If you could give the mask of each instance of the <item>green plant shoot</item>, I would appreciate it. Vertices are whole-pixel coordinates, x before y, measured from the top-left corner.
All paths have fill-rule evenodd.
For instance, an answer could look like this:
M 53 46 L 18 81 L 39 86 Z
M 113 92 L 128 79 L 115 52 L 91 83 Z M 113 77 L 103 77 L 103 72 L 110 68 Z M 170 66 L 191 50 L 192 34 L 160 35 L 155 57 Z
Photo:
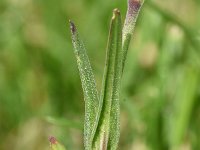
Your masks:
M 122 69 L 122 31 L 121 18 L 120 13 L 118 9 L 113 10 L 113 16 L 111 21 L 110 30 L 107 49 L 107 54 L 104 74 L 102 90 L 101 96 L 100 100 L 103 102 L 100 119 L 99 122 L 97 131 L 95 137 L 94 145 L 94 149 L 116 149 L 119 139 L 120 132 L 119 125 L 119 120 L 120 110 L 119 101 L 120 85 Z
M 139 11 L 143 3 L 138 0 L 128 0 L 128 9 L 123 30 L 122 29 L 122 24 L 120 12 L 118 9 L 114 9 L 110 27 L 109 35 L 108 39 L 106 60 L 103 79 L 101 93 L 99 98 L 94 77 L 88 57 L 83 43 L 79 36 L 76 26 L 70 20 L 70 27 L 72 35 L 72 41 L 81 79 L 85 102 L 85 112 L 84 135 L 84 142 L 85 150 L 108 150 L 106 149 L 117 150 L 120 134 L 120 89 L 122 74 L 129 45 L 133 32 Z

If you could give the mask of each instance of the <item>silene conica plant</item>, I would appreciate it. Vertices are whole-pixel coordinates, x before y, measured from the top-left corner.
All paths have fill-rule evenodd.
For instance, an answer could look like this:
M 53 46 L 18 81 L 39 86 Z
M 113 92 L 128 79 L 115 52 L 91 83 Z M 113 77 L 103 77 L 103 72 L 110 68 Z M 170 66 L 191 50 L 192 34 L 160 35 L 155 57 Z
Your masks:
M 82 40 L 80 39 L 79 34 L 75 25 L 71 20 L 70 22 L 70 26 L 72 38 L 72 41 L 80 75 L 84 95 L 85 107 L 84 137 L 84 146 L 85 150 L 117 150 L 120 134 L 120 87 L 123 70 L 129 45 L 134 29 L 137 18 L 142 5 L 144 1 L 138 0 L 128 0 L 128 8 L 123 28 L 122 23 L 120 12 L 117 8 L 113 10 L 113 15 L 111 20 L 108 41 L 106 53 L 107 53 L 103 79 L 101 92 L 99 97 L 96 85 L 95 80 L 88 56 L 87 55 L 85 47 Z M 63 146 L 57 142 L 55 138 L 51 137 L 50 140 L 52 150 L 64 150 Z

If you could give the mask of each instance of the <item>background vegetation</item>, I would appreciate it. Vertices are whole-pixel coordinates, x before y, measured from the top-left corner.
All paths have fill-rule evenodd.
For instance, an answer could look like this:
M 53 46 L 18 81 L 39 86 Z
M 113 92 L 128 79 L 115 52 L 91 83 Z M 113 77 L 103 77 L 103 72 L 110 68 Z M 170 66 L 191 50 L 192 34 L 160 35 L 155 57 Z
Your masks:
M 0 7 L 0 150 L 49 150 L 48 136 L 53 135 L 70 150 L 83 149 L 83 132 L 84 105 L 81 84 L 71 42 L 68 20 L 72 19 L 76 24 L 88 50 L 88 54 L 94 70 L 97 83 L 100 89 L 105 58 L 105 52 L 110 20 L 114 8 L 119 8 L 124 19 L 126 10 L 126 0 L 48 0 L 0 0 Z M 165 150 L 169 149 L 200 150 L 200 71 L 200 0 L 169 0 L 165 1 L 157 0 L 152 1 L 146 0 L 139 17 L 134 36 L 129 51 L 122 84 L 121 106 L 121 136 L 119 150 Z

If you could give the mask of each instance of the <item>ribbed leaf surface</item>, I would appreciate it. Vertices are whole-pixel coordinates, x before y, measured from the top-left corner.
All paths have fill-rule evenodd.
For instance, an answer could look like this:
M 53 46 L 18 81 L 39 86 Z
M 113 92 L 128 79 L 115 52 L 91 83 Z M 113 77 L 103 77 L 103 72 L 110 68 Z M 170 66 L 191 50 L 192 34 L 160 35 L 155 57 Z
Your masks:
M 106 63 L 104 72 L 104 76 L 103 80 L 101 97 L 100 99 L 102 103 L 102 108 L 98 126 L 94 141 L 93 149 L 97 150 L 116 149 L 118 144 L 120 131 L 119 126 L 119 120 L 120 110 L 119 101 L 120 85 L 122 70 L 122 31 L 121 18 L 119 10 L 115 9 L 113 13 L 113 17 L 112 17 L 109 36 L 107 50 Z

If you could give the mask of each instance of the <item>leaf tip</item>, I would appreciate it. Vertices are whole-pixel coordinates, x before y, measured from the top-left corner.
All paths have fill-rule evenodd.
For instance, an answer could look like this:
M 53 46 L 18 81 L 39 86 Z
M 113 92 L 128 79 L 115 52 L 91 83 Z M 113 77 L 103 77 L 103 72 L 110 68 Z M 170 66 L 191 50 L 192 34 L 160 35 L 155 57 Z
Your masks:
M 71 32 L 74 34 L 76 31 L 76 27 L 74 23 L 70 20 L 69 20 Z
M 113 11 L 114 14 L 119 15 L 120 15 L 120 10 L 117 8 L 116 7 Z
M 117 8 L 116 7 L 113 11 L 113 15 L 112 19 L 114 19 L 118 16 L 120 15 L 120 10 Z

